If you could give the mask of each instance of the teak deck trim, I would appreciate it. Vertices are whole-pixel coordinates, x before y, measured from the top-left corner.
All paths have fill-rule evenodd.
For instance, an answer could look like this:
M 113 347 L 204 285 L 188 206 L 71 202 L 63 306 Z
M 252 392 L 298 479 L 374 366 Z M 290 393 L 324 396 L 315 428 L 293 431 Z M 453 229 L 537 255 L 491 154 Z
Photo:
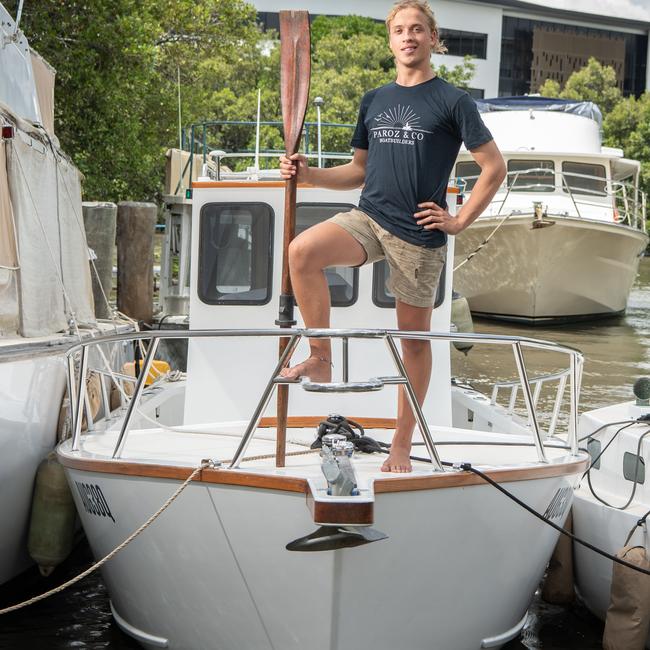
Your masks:
M 194 467 L 180 467 L 146 463 L 91 459 L 73 458 L 59 452 L 57 457 L 63 466 L 82 471 L 183 481 L 194 471 Z M 307 479 L 296 477 L 254 473 L 239 469 L 234 470 L 220 469 L 205 469 L 198 474 L 195 480 L 199 482 L 230 485 L 311 494 Z M 374 479 L 374 490 L 376 494 L 383 493 L 447 488 L 486 484 L 479 476 L 469 472 L 435 473 L 428 476 L 393 475 L 389 477 Z M 491 470 L 485 473 L 498 483 L 503 483 L 563 476 L 585 471 L 588 464 L 588 458 L 567 463 L 543 465 L 533 467 Z
M 192 181 L 192 189 L 198 189 L 215 188 L 219 189 L 228 188 L 284 188 L 287 183 L 283 180 L 272 181 Z M 298 188 L 315 188 L 314 185 L 306 183 L 298 183 Z
M 396 418 L 351 417 L 347 419 L 355 422 L 368 429 L 395 429 L 396 425 Z M 328 419 L 328 415 L 321 416 L 289 416 L 287 419 L 287 427 L 292 428 L 317 428 L 320 423 Z M 271 417 L 263 417 L 260 421 L 259 428 L 271 428 L 277 426 L 277 418 L 273 416 Z

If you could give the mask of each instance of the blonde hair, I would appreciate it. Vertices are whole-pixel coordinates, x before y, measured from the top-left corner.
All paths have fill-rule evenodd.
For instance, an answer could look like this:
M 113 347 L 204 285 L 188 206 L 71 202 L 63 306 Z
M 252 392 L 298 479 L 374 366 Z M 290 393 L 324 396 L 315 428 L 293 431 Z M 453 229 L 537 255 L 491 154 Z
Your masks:
M 418 10 L 426 16 L 426 21 L 431 31 L 436 37 L 436 43 L 433 49 L 434 53 L 442 54 L 447 52 L 447 48 L 439 38 L 439 28 L 434 14 L 429 4 L 426 0 L 398 0 L 393 6 L 385 21 L 388 32 L 390 33 L 390 24 L 398 12 L 404 9 L 413 8 Z

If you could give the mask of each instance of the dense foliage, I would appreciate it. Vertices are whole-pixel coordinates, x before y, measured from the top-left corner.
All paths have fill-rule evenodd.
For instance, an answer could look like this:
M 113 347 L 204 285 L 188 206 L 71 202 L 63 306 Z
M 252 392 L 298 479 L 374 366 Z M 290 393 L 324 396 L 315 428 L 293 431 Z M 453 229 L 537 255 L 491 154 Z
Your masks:
M 212 120 L 255 120 L 258 88 L 262 94 L 262 120 L 281 119 L 279 91 L 279 51 L 277 34 L 262 32 L 256 22 L 256 9 L 240 0 L 41 0 L 25 4 L 21 26 L 32 46 L 57 69 L 55 128 L 63 148 L 72 156 L 85 177 L 84 192 L 87 200 L 155 199 L 162 187 L 165 148 L 178 145 L 178 76 L 181 82 L 183 124 Z M 366 90 L 394 79 L 394 67 L 383 24 L 353 15 L 339 18 L 317 17 L 312 26 L 312 86 L 307 120 L 316 120 L 313 98 L 320 96 L 325 100 L 321 115 L 324 122 L 355 123 L 360 98 Z M 228 150 L 254 147 L 254 130 L 243 126 L 209 130 L 208 147 Z M 323 134 L 324 150 L 348 151 L 350 131 L 326 129 Z M 442 67 L 437 72 L 458 86 L 466 86 L 473 75 L 473 65 L 469 62 L 452 70 Z M 281 131 L 271 127 L 263 128 L 262 147 L 282 149 Z M 18 0 L 5 0 L 6 9 L 15 14 Z

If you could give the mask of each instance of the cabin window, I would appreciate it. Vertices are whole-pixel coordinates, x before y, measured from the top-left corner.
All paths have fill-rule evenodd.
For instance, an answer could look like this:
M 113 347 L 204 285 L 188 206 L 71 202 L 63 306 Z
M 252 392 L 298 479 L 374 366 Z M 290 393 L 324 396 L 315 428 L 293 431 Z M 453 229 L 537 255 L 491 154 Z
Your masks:
M 623 468 L 624 478 L 629 481 L 635 481 L 639 484 L 643 484 L 645 480 L 645 463 L 643 459 L 636 454 L 625 452 L 623 459 Z M 637 468 L 637 459 L 638 461 L 638 471 Z
M 332 306 L 339 307 L 345 307 L 353 305 L 356 301 L 358 296 L 358 280 L 359 272 L 357 268 L 339 267 L 325 268 L 325 275 L 328 282 Z M 341 212 L 348 212 L 357 206 L 346 204 L 298 203 L 296 207 L 296 236 L 310 227 L 324 221 Z
M 562 163 L 563 179 L 563 190 L 567 193 L 569 188 L 572 194 L 583 194 L 599 196 L 606 196 L 606 171 L 603 165 L 566 161 Z
M 554 161 L 529 159 L 525 160 L 508 160 L 508 186 L 512 191 L 531 192 L 552 192 L 555 190 Z
M 381 308 L 395 308 L 395 298 L 388 288 L 389 274 L 389 268 L 386 260 L 382 260 L 373 264 L 373 278 L 372 299 L 374 304 Z M 442 269 L 434 304 L 434 309 L 438 307 L 444 302 L 445 294 L 446 261 Z
M 456 166 L 456 177 L 461 180 L 460 185 L 462 189 L 464 187 L 464 192 L 471 192 L 478 179 L 478 177 L 481 172 L 480 166 L 474 161 L 464 161 L 462 162 L 458 162 Z
M 208 203 L 201 208 L 200 226 L 198 294 L 201 300 L 208 304 L 249 305 L 267 304 L 271 298 L 272 254 L 274 212 L 267 203 Z

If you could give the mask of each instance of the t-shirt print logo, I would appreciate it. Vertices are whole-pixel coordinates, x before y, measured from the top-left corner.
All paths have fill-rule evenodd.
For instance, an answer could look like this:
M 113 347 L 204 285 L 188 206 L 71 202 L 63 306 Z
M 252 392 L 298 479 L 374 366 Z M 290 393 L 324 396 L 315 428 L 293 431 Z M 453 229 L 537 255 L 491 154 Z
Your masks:
M 415 145 L 416 142 L 424 140 L 425 134 L 432 133 L 420 127 L 420 119 L 410 105 L 403 106 L 399 103 L 397 107 L 393 107 L 384 111 L 373 118 L 377 126 L 371 128 L 372 139 L 382 143 L 409 145 Z

